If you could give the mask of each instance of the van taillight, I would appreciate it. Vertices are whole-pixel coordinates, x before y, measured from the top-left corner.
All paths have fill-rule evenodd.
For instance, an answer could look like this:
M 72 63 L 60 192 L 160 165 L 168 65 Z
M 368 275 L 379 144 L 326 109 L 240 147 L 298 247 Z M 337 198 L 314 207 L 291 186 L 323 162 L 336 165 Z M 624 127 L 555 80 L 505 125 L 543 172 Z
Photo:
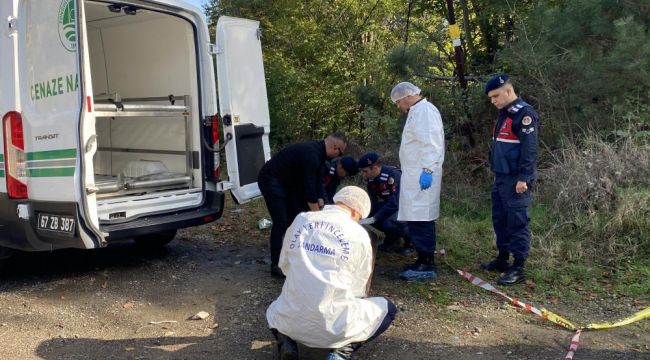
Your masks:
M 5 114 L 3 118 L 4 140 L 5 168 L 7 188 L 7 193 L 9 198 L 22 199 L 27 198 L 26 171 L 22 117 L 18 112 L 12 111 Z
M 215 114 L 212 118 L 211 122 L 212 132 L 212 141 L 214 149 L 218 149 L 220 145 L 219 136 L 219 115 Z M 215 180 L 220 179 L 220 154 L 217 152 L 213 152 L 213 168 L 214 170 L 213 175 Z

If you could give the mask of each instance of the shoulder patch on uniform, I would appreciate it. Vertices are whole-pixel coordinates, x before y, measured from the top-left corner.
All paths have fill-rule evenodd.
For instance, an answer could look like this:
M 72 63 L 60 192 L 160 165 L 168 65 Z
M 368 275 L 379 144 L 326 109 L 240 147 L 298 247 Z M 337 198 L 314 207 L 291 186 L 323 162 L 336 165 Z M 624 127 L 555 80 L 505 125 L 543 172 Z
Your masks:
M 391 185 L 395 183 L 395 179 L 393 177 L 389 177 L 387 181 L 389 185 L 390 184 Z
M 508 112 L 512 113 L 516 113 L 523 108 L 524 105 L 518 103 L 513 105 L 508 108 Z
M 535 131 L 534 127 L 529 127 L 531 128 L 522 129 L 522 133 L 523 132 L 527 134 L 530 134 Z
M 524 116 L 522 120 L 522 124 L 526 126 L 531 124 L 532 122 L 532 118 L 529 116 Z

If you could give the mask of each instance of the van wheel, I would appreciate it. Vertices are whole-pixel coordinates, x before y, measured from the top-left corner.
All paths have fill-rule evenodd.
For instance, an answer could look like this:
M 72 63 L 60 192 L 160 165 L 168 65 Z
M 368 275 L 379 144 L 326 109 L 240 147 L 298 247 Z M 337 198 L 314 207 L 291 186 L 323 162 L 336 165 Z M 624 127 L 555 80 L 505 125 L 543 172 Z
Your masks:
M 141 236 L 134 238 L 137 246 L 144 249 L 157 249 L 163 247 L 173 240 L 177 233 L 177 230 L 168 230 Z
M 1 271 L 8 262 L 13 255 L 13 250 L 9 248 L 4 247 L 0 247 L 0 269 Z

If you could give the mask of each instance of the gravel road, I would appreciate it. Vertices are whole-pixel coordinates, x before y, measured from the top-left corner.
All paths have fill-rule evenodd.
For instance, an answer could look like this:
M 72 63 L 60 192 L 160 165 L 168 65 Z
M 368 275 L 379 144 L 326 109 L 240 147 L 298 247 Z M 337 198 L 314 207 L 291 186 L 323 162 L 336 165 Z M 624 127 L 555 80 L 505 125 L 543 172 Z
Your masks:
M 252 226 L 258 218 L 256 209 L 245 208 L 227 208 L 223 218 L 215 223 L 181 231 L 175 240 L 164 249 L 154 253 L 141 251 L 132 244 L 127 243 L 95 251 L 67 250 L 48 254 L 21 254 L 14 258 L 0 279 L 0 359 L 274 359 L 276 354 L 272 336 L 266 327 L 265 309 L 281 290 L 282 282 L 268 276 L 267 230 L 260 231 Z M 543 322 L 529 314 L 521 312 L 494 296 L 470 285 L 450 269 L 442 268 L 440 281 L 430 284 L 406 285 L 394 276 L 407 259 L 385 254 L 379 257 L 373 283 L 373 294 L 389 297 L 398 305 L 400 312 L 393 326 L 380 338 L 361 349 L 356 356 L 363 359 L 564 359 L 573 333 Z M 650 359 L 650 321 L 646 320 L 614 330 L 583 333 L 575 359 Z M 595 317 L 623 316 L 639 310 L 617 302 L 609 304 L 587 302 L 577 305 L 553 304 L 567 317 L 586 322 Z M 324 359 L 325 351 L 300 347 L 302 359 Z M 205 320 L 193 320 L 189 318 L 202 311 L 210 314 Z

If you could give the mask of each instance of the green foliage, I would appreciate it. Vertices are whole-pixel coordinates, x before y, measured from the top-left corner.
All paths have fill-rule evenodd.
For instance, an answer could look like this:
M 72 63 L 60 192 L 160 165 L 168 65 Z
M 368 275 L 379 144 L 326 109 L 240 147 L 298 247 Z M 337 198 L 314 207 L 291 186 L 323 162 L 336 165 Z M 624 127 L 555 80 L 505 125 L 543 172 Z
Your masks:
M 416 54 L 405 46 L 399 46 L 392 49 L 388 54 L 387 59 L 389 64 L 388 67 L 388 71 L 394 74 L 398 77 L 403 78 L 407 78 L 410 74 L 410 69 L 416 68 L 419 66 Z
M 213 0 L 206 8 L 214 25 L 219 15 L 231 15 L 261 20 L 274 148 L 298 140 L 320 137 L 335 129 L 346 131 L 362 147 L 374 145 L 373 140 L 399 137 L 400 115 L 388 100 L 388 92 L 397 81 L 414 81 L 442 112 L 450 146 L 462 150 L 485 145 L 494 114 L 482 91 L 484 78 L 496 71 L 511 71 L 521 95 L 537 107 L 542 119 L 544 141 L 553 147 L 561 146 L 556 142 L 563 136 L 573 141 L 586 129 L 595 129 L 606 133 L 622 129 L 633 128 L 642 134 L 649 132 L 650 62 L 650 12 L 643 2 L 620 2 L 608 0 L 544 1 L 525 0 L 516 2 L 463 0 L 454 2 L 457 22 L 462 28 L 466 73 L 476 75 L 467 92 L 462 92 L 456 81 L 440 81 L 453 78 L 455 67 L 452 48 L 447 34 L 447 11 L 445 2 L 428 0 L 420 1 L 375 0 L 367 3 L 350 0 L 312 1 Z
M 381 119 L 381 123 L 370 128 L 374 130 L 388 128 L 381 124 L 386 120 L 387 92 L 390 74 L 380 70 L 386 68 L 385 57 L 388 46 L 398 43 L 400 24 L 396 1 L 375 1 L 367 3 L 350 0 L 341 0 L 330 2 L 306 2 L 285 0 L 269 2 L 263 1 L 215 1 L 208 7 L 214 23 L 219 15 L 232 15 L 258 19 L 263 30 L 262 40 L 265 62 L 274 147 L 303 139 L 321 137 L 335 129 L 343 130 L 354 139 L 368 139 L 372 135 L 366 127 L 369 121 Z M 397 112 L 392 110 L 393 119 Z
M 638 130 L 648 130 L 650 123 L 648 112 L 639 110 L 647 105 L 650 92 L 650 25 L 647 5 L 642 2 L 620 2 L 608 0 L 575 0 L 562 1 L 557 4 L 540 2 L 531 15 L 517 23 L 517 39 L 500 56 L 500 63 L 517 75 L 524 94 L 538 105 L 545 134 L 563 134 L 573 140 L 580 134 L 580 129 L 591 129 L 605 131 L 632 126 Z M 559 137 L 546 137 L 552 142 Z

